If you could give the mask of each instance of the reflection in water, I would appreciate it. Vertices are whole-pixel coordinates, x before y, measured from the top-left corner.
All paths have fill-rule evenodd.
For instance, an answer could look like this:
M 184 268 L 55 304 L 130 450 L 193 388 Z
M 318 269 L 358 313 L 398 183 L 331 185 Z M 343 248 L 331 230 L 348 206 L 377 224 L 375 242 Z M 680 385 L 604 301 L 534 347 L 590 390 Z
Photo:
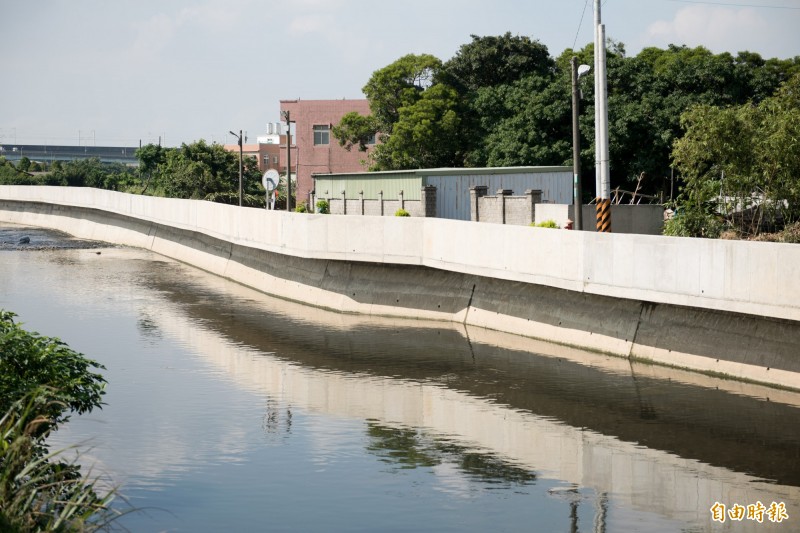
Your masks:
M 165 507 L 171 516 L 131 523 L 132 530 L 252 530 L 266 508 L 275 529 L 520 530 L 534 524 L 543 531 L 710 530 L 709 507 L 715 502 L 786 501 L 790 517 L 797 516 L 800 497 L 800 402 L 795 394 L 679 373 L 500 334 L 442 324 L 340 315 L 277 300 L 151 254 L 125 249 L 103 250 L 101 255 L 79 250 L 30 254 L 0 251 L 0 306 L 18 311 L 24 320 L 104 362 L 109 368 L 108 406 L 90 421 L 74 420 L 74 436 L 95 438 L 93 456 L 131 491 L 134 505 Z M 742 522 L 736 531 L 762 531 L 767 525 Z
M 410 468 L 425 467 L 432 468 L 447 464 L 452 465 L 468 476 L 486 483 L 501 484 L 507 487 L 532 484 L 536 479 L 535 473 L 512 465 L 488 453 L 479 453 L 448 441 L 427 436 L 420 429 L 394 428 L 381 425 L 371 420 L 368 424 L 368 434 L 371 440 L 366 450 L 379 456 L 383 461 L 401 468 Z

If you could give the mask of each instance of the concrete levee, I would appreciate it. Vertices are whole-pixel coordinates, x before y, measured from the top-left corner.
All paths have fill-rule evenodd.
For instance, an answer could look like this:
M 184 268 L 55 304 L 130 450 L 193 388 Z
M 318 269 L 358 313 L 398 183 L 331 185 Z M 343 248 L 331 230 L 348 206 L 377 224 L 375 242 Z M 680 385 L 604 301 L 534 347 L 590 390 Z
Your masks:
M 244 209 L 207 202 L 145 197 L 91 189 L 1 186 L 0 191 L 0 220 L 59 229 L 77 236 L 150 249 L 269 294 L 343 312 L 454 321 L 658 363 L 800 389 L 800 283 L 800 247 L 796 245 L 572 232 L 425 218 L 312 215 Z

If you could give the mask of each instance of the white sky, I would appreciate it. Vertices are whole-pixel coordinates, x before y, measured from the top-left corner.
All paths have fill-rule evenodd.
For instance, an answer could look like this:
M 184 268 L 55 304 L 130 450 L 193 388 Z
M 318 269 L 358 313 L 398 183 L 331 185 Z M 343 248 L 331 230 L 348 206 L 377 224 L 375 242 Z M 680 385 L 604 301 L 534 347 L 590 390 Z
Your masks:
M 159 141 L 170 146 L 203 138 L 208 141 L 235 142 L 227 131 L 245 129 L 251 141 L 266 130 L 266 123 L 279 121 L 279 99 L 363 98 L 361 89 L 373 71 L 408 53 L 430 53 L 446 61 L 473 35 L 498 35 L 508 31 L 540 40 L 555 58 L 567 47 L 580 48 L 592 40 L 593 0 L 417 0 L 360 2 L 347 0 L 0 0 L 0 143 L 129 145 Z M 624 43 L 630 56 L 647 46 L 665 47 L 668 43 L 705 46 L 715 52 L 749 50 L 768 57 L 790 58 L 800 54 L 800 0 L 709 0 L 705 2 L 671 0 L 605 0 L 602 14 L 608 37 Z

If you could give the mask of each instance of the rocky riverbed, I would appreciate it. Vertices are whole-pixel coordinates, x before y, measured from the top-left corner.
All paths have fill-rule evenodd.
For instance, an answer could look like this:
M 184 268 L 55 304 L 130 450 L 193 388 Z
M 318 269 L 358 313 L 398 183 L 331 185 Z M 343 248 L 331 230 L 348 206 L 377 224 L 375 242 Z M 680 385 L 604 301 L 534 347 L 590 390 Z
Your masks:
M 104 242 L 79 239 L 60 231 L 5 223 L 1 223 L 0 228 L 0 250 L 44 250 L 67 249 L 88 249 L 113 247 L 113 245 Z

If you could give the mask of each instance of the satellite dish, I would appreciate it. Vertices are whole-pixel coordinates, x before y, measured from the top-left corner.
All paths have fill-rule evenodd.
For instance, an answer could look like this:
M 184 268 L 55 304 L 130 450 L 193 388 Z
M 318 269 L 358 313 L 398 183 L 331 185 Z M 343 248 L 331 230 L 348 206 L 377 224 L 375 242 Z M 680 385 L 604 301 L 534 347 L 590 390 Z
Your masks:
M 267 191 L 271 191 L 276 189 L 279 178 L 279 174 L 277 170 L 273 169 L 268 169 L 264 174 L 262 178 L 262 184 Z

